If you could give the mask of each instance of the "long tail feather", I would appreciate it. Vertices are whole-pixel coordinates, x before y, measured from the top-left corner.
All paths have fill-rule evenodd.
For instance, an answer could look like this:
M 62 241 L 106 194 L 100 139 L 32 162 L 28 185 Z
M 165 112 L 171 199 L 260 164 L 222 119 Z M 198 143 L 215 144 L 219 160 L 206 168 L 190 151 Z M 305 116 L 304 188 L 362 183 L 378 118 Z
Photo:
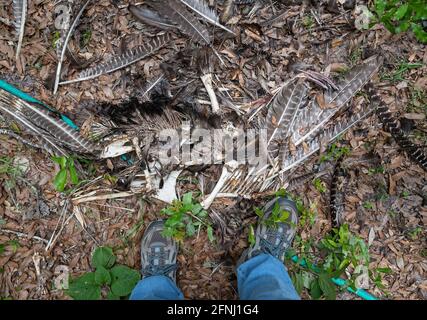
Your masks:
M 382 64 L 382 59 L 375 56 L 365 61 L 361 66 L 356 67 L 347 74 L 343 80 L 342 79 L 338 85 L 339 90 L 325 95 L 325 104 L 334 104 L 334 108 L 326 109 L 322 109 L 314 99 L 309 108 L 305 108 L 298 116 L 293 129 L 293 143 L 297 146 L 303 142 L 308 141 L 316 135 L 322 128 L 353 96 L 367 83 Z
M 0 111 L 7 115 L 18 123 L 23 126 L 24 129 L 29 132 L 39 141 L 44 142 L 43 145 L 52 155 L 62 155 L 67 156 L 66 152 L 61 148 L 47 135 L 39 128 L 38 128 L 28 120 L 22 115 L 14 109 L 10 109 L 10 106 L 14 107 L 14 105 L 9 102 L 4 100 L 2 95 L 0 93 Z
M 190 9 L 202 17 L 208 22 L 234 35 L 236 34 L 231 30 L 222 25 L 219 21 L 219 18 L 215 11 L 210 8 L 207 3 L 202 0 L 179 0 L 184 4 Z
M 30 121 L 33 125 L 29 126 L 34 132 L 34 127 L 42 128 L 63 144 L 67 145 L 72 150 L 85 153 L 93 153 L 96 148 L 93 143 L 80 135 L 79 132 L 73 129 L 60 119 L 56 119 L 50 116 L 44 111 L 33 105 L 13 96 L 9 92 L 1 91 L 0 98 L 3 103 L 13 106 L 24 116 L 26 121 L 19 120 L 27 126 Z M 9 111 L 8 115 L 12 115 Z
M 101 76 L 101 75 L 110 73 L 126 67 L 152 54 L 164 46 L 169 44 L 172 39 L 172 35 L 168 33 L 163 35 L 158 36 L 152 39 L 147 43 L 134 48 L 118 56 L 113 56 L 111 59 L 104 63 L 88 69 L 84 70 L 80 73 L 78 78 L 66 81 L 60 82 L 61 85 L 73 83 L 87 80 L 95 78 Z
M 178 0 L 167 0 L 163 1 L 152 1 L 148 3 L 154 8 L 161 14 L 165 16 L 179 25 L 181 31 L 191 37 L 197 42 L 201 44 L 208 44 L 208 45 L 212 42 L 212 38 L 207 28 L 199 22 L 197 18 L 191 13 L 187 11 L 186 6 Z
M 13 0 L 13 7 L 14 17 L 15 21 L 14 22 L 16 33 L 18 40 L 16 52 L 16 60 L 17 58 L 18 60 L 21 49 L 24 35 L 25 31 L 25 26 L 27 10 L 27 0 Z
M 57 67 L 55 77 L 54 88 L 53 93 L 56 94 L 59 85 L 62 67 L 63 62 L 65 55 L 68 43 L 74 30 L 76 27 L 82 15 L 86 8 L 89 4 L 91 0 L 87 0 L 83 5 L 73 21 L 68 31 L 67 31 L 65 39 L 62 45 L 62 48 Z

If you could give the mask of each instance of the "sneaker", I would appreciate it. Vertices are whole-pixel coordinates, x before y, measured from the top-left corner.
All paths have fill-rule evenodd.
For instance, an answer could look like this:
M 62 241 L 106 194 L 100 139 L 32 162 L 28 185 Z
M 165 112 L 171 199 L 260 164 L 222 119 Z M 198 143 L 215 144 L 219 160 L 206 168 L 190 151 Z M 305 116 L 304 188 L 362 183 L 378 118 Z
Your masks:
M 144 277 L 159 275 L 163 275 L 168 277 L 176 283 L 176 271 L 177 267 L 176 260 L 178 248 L 177 244 L 173 239 L 162 236 L 162 232 L 164 228 L 164 220 L 159 220 L 150 223 L 143 235 L 141 242 L 141 265 L 142 267 L 141 272 Z
M 284 260 L 285 252 L 291 245 L 295 235 L 298 222 L 297 208 L 294 201 L 281 197 L 277 197 L 266 204 L 263 210 L 264 215 L 259 222 L 255 233 L 255 244 L 243 252 L 242 255 L 237 264 L 238 266 L 251 258 L 262 253 L 266 253 L 271 255 L 282 261 Z M 280 209 L 289 212 L 289 216 L 286 222 L 281 222 L 277 223 L 273 226 L 268 226 L 262 222 L 268 219 L 271 215 L 276 202 L 278 202 Z

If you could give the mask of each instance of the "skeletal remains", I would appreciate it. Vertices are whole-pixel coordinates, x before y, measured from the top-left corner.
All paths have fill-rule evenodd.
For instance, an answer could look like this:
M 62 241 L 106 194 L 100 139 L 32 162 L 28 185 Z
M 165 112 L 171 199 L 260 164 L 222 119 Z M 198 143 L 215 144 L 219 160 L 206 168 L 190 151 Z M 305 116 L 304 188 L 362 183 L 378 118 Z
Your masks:
M 101 113 L 92 112 L 88 125 L 90 134 L 86 137 L 69 125 L 53 110 L 40 103 L 28 101 L 13 94 L 3 87 L 0 91 L 0 114 L 20 125 L 23 130 L 37 140 L 39 145 L 53 155 L 64 155 L 77 154 L 94 159 L 119 158 L 129 162 L 129 167 L 120 174 L 126 193 L 149 192 L 168 203 L 175 198 L 175 187 L 177 178 L 183 169 L 202 164 L 190 160 L 180 159 L 167 165 L 161 163 L 158 156 L 165 144 L 159 138 L 160 133 L 169 129 L 183 136 L 186 131 L 221 129 L 227 137 L 233 139 L 242 131 L 252 130 L 260 136 L 250 143 L 258 144 L 257 151 L 265 154 L 268 161 L 262 166 L 245 161 L 241 163 L 225 157 L 221 149 L 206 150 L 205 141 L 179 140 L 177 148 L 180 152 L 197 150 L 202 157 L 208 152 L 213 152 L 214 165 L 222 165 L 222 172 L 213 190 L 205 198 L 203 205 L 206 209 L 219 197 L 248 197 L 261 192 L 274 191 L 288 184 L 295 168 L 376 110 L 386 130 L 391 132 L 414 160 L 427 170 L 427 157 L 405 137 L 370 85 L 368 92 L 372 99 L 365 102 L 363 107 L 345 112 L 351 100 L 371 79 L 382 64 L 381 56 L 372 56 L 334 81 L 314 72 L 301 72 L 293 76 L 276 90 L 272 98 L 255 110 L 233 105 L 233 114 L 239 120 L 232 120 L 218 101 L 212 83 L 214 71 L 212 57 L 222 58 L 212 45 L 212 35 L 206 24 L 214 25 L 230 36 L 234 36 L 234 31 L 221 24 L 218 15 L 202 0 L 186 0 L 144 1 L 148 6 L 129 6 L 130 12 L 140 21 L 155 27 L 165 32 L 122 54 L 81 72 L 76 79 L 61 80 L 63 62 L 68 43 L 78 22 L 91 0 L 86 0 L 67 30 L 61 37 L 54 88 L 55 94 L 59 86 L 87 80 L 116 71 L 140 60 L 165 47 L 170 47 L 174 40 L 173 34 L 180 31 L 205 48 L 200 49 L 198 59 L 200 79 L 208 94 L 211 108 L 208 116 L 197 111 L 185 96 L 194 84 L 194 80 L 186 82 L 186 88 L 169 93 L 166 74 L 160 72 L 146 85 L 141 96 L 146 102 L 131 103 L 123 111 L 119 108 Z M 16 53 L 19 57 L 25 27 L 27 1 L 13 0 L 18 42 Z M 165 100 L 160 103 L 151 94 L 166 91 Z M 260 138 L 262 129 L 266 130 L 266 141 Z M 310 97 L 309 92 L 314 90 L 318 92 L 315 97 Z M 10 132 L 2 128 L 0 134 Z M 238 146 L 234 152 L 241 151 Z

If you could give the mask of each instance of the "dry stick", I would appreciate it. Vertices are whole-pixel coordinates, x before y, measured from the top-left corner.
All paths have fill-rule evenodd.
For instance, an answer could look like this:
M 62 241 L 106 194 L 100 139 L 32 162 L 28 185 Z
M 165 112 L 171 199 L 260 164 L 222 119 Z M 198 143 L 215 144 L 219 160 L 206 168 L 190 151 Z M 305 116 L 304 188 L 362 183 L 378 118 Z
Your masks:
M 125 197 L 129 197 L 134 195 L 134 193 L 128 192 L 119 192 L 121 193 L 116 193 L 103 195 L 95 196 L 83 197 L 79 199 L 74 201 L 75 206 L 76 205 L 85 202 L 93 201 L 98 200 L 103 200 L 119 198 Z
M 51 246 L 52 246 L 52 242 L 55 236 L 56 231 L 61 221 L 62 220 L 64 219 L 65 221 L 65 214 L 67 210 L 69 203 L 67 200 L 64 204 L 64 205 L 61 212 L 60 218 L 59 218 L 54 230 L 45 249 L 45 251 L 48 251 Z M 62 224 L 63 226 L 64 221 L 63 220 Z M 62 226 L 61 228 L 62 231 Z M 56 241 L 56 238 L 55 239 Z
M 48 240 L 45 239 L 37 236 L 31 236 L 31 237 L 27 234 L 20 232 L 12 230 L 4 229 L 0 229 L 0 232 L 9 233 L 9 234 L 13 234 L 19 237 L 25 237 L 31 239 L 37 240 L 46 243 L 48 243 Z

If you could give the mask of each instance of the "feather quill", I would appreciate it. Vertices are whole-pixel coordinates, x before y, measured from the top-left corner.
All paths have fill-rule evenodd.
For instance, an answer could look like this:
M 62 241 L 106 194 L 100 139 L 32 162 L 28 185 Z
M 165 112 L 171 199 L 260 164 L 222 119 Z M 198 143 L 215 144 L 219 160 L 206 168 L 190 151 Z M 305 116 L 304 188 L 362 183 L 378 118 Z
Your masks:
M 273 99 L 268 110 L 266 121 L 267 123 L 268 146 L 276 138 L 286 138 L 295 120 L 297 113 L 304 103 L 306 98 L 307 88 L 300 80 L 294 78 L 280 89 Z
M 326 104 L 332 104 L 336 107 L 328 109 L 321 109 L 317 102 L 313 100 L 309 108 L 304 109 L 299 115 L 292 131 L 293 137 L 293 143 L 297 146 L 303 142 L 312 139 L 333 116 L 363 87 L 367 83 L 382 64 L 382 59 L 375 56 L 368 59 L 360 66 L 356 67 L 348 73 L 342 81 L 337 85 L 339 90 L 325 94 L 325 100 Z
M 24 35 L 25 31 L 25 26 L 27 10 L 27 0 L 13 0 L 13 4 L 14 20 L 15 18 L 14 24 L 18 40 L 16 52 L 16 60 L 17 58 L 18 60 L 21 49 Z
M 0 98 L 3 103 L 11 105 L 24 116 L 19 119 L 21 123 L 28 127 L 33 131 L 35 131 L 34 127 L 42 128 L 42 129 L 50 134 L 60 142 L 67 145 L 71 149 L 78 152 L 89 153 L 94 152 L 95 147 L 92 142 L 80 135 L 79 132 L 71 128 L 62 120 L 53 118 L 46 112 L 16 97 L 5 91 L 1 91 Z M 6 112 L 10 115 L 12 113 Z M 38 131 L 35 132 L 40 132 L 40 128 Z
M 208 22 L 234 35 L 236 34 L 231 30 L 224 26 L 219 22 L 219 18 L 215 11 L 209 7 L 207 3 L 203 0 L 179 0 L 190 9 L 202 17 Z
M 197 43 L 210 45 L 212 41 L 212 38 L 207 28 L 202 24 L 198 20 L 194 15 L 187 10 L 185 5 L 178 0 L 168 0 L 164 1 L 151 1 L 149 4 L 161 14 L 165 16 L 171 20 L 177 23 L 181 31 L 194 39 Z
M 176 29 L 177 27 L 172 22 L 167 19 L 163 17 L 160 17 L 156 12 L 151 10 L 147 8 L 142 8 L 134 5 L 130 5 L 129 10 L 134 17 L 144 23 L 166 30 Z
M 83 5 L 78 13 L 74 19 L 70 27 L 67 32 L 64 40 L 62 44 L 61 54 L 60 55 L 56 71 L 55 77 L 54 88 L 53 93 L 56 94 L 59 85 L 62 67 L 63 62 L 65 55 L 68 43 L 74 30 L 76 27 L 84 11 L 91 1 L 92 0 L 87 0 Z
M 80 73 L 78 78 L 66 81 L 60 82 L 61 85 L 73 83 L 87 80 L 95 78 L 101 76 L 101 75 L 110 73 L 126 67 L 152 54 L 164 46 L 170 43 L 172 39 L 171 34 L 167 33 L 168 34 L 161 35 L 151 39 L 149 42 L 134 48 L 118 56 L 114 56 L 106 62 L 91 68 L 84 70 Z

